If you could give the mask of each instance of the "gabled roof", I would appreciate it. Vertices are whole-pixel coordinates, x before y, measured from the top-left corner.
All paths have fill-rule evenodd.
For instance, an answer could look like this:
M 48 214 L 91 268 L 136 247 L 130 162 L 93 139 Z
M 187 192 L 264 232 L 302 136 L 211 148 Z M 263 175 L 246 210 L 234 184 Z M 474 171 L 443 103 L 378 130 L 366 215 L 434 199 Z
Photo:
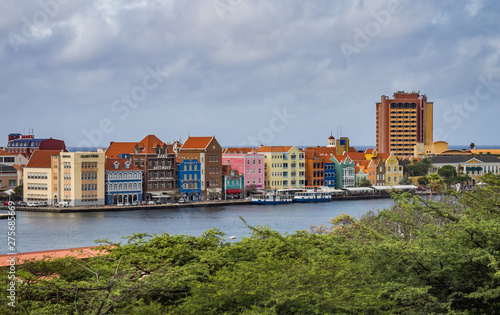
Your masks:
M 366 149 L 365 152 L 367 154 L 373 154 L 375 150 L 376 149 Z
M 140 169 L 126 159 L 124 158 L 107 158 L 105 162 L 105 170 L 108 171 L 140 171 Z M 118 161 L 119 165 L 118 169 L 114 169 L 114 164 Z M 130 167 L 129 169 L 125 168 L 125 164 L 128 162 L 130 163 Z
M 119 157 L 120 154 L 129 154 L 134 153 L 134 148 L 137 143 L 135 142 L 111 142 L 109 147 L 106 152 L 106 156 L 109 157 L 115 158 Z
M 51 157 L 55 155 L 60 155 L 61 151 L 57 150 L 36 150 L 32 155 L 26 167 L 27 168 L 51 168 Z
M 141 148 L 140 154 L 156 154 L 156 147 L 167 147 L 167 153 L 174 153 L 172 149 L 172 145 L 167 145 L 154 135 L 148 135 L 143 139 L 139 142 L 111 142 L 109 147 L 106 152 L 106 156 L 113 158 L 118 158 L 120 154 L 135 154 L 135 147 Z
M 223 165 L 222 168 L 222 172 L 223 176 L 231 176 L 231 171 L 235 172 L 234 173 L 234 176 L 239 176 L 239 172 L 237 170 L 231 169 L 233 168 L 229 165 Z
M 334 158 L 340 163 L 351 163 L 352 161 L 352 159 L 346 154 L 345 154 L 341 156 L 337 155 L 335 155 Z
M 206 149 L 214 137 L 210 137 L 188 137 L 188 138 L 184 144 L 182 145 L 181 149 Z
M 223 149 L 222 153 L 225 154 L 247 154 L 255 149 L 253 148 L 245 147 L 243 148 L 230 147 Z
M 160 140 L 159 138 L 154 135 L 148 135 L 137 144 L 145 150 L 141 151 L 142 154 L 155 154 L 156 152 L 156 148 L 165 146 L 165 143 Z M 170 152 L 168 153 L 174 153 L 172 152 L 174 151 Z
M 255 152 L 270 152 L 275 153 L 286 152 L 290 151 L 293 146 L 260 146 L 260 147 L 253 150 Z

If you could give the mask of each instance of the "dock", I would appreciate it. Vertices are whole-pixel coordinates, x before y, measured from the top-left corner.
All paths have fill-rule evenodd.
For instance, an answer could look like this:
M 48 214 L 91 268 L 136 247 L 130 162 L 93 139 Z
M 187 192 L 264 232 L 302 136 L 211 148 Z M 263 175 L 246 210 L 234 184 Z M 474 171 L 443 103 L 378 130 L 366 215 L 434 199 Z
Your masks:
M 124 211 L 145 210 L 166 209 L 189 208 L 212 207 L 242 205 L 247 205 L 251 204 L 250 200 L 223 200 L 221 201 L 208 201 L 184 203 L 171 203 L 152 205 L 124 206 L 98 206 L 76 207 L 54 207 L 50 206 L 46 207 L 22 207 L 16 206 L 14 211 L 42 212 L 59 213 L 71 213 L 94 212 Z M 7 206 L 1 206 L 0 210 L 7 210 Z M 7 214 L 5 214 L 5 218 L 7 218 Z

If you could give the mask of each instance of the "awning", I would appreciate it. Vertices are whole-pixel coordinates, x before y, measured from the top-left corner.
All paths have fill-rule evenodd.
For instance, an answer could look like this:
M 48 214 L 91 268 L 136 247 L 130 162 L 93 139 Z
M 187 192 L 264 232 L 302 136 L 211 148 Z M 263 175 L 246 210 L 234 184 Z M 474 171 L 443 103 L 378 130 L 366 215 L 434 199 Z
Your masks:
M 240 189 L 227 189 L 226 192 L 227 194 L 231 194 L 242 193 L 242 190 Z

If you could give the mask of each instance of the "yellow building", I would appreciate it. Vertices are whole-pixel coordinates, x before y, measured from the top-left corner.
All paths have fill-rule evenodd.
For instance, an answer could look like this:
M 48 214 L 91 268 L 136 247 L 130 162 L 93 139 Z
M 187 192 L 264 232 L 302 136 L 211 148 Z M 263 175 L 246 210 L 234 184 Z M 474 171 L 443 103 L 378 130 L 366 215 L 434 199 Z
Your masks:
M 303 187 L 305 186 L 305 157 L 304 153 L 294 146 L 261 146 L 253 151 L 264 155 L 265 174 L 264 178 L 265 188 L 268 189 L 294 188 Z
M 47 202 L 48 205 L 56 205 L 60 202 L 66 202 L 70 206 L 84 206 L 105 205 L 105 188 L 104 184 L 105 174 L 105 152 L 61 152 L 57 150 L 36 150 L 23 172 L 23 182 L 25 187 L 24 194 L 24 200 L 27 202 Z
M 84 206 L 105 205 L 105 152 L 61 152 L 60 155 L 53 157 L 54 189 L 54 201 L 56 198 L 61 202 L 67 202 L 71 206 Z
M 386 185 L 390 186 L 391 185 L 397 185 L 399 182 L 403 177 L 403 167 L 399 165 L 399 160 L 395 157 L 394 153 L 391 152 L 389 156 L 385 161 L 386 172 L 385 175 Z
M 23 170 L 23 200 L 28 203 L 33 202 L 45 202 L 49 205 L 54 205 L 53 194 L 53 184 L 52 161 L 51 159 L 52 155 L 57 155 L 61 152 L 57 150 L 36 150 L 33 154 L 27 165 Z

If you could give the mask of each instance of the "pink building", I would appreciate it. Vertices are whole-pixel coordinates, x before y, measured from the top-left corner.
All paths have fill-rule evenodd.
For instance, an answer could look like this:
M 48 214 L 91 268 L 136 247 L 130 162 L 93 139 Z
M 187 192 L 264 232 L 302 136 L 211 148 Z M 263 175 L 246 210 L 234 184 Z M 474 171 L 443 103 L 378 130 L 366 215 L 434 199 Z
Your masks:
M 225 148 L 222 153 L 222 165 L 229 165 L 240 174 L 244 176 L 244 187 L 247 188 L 255 187 L 257 189 L 264 189 L 264 155 L 255 152 L 251 152 L 254 148 Z

